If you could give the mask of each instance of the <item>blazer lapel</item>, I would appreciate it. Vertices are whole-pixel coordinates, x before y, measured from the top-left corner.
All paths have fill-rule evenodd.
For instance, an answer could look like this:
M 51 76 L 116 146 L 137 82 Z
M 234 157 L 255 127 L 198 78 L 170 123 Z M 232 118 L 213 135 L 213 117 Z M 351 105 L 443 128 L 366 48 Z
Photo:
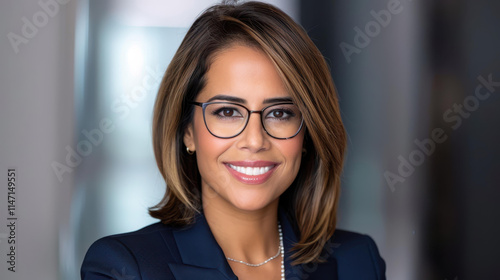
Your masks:
M 203 214 L 198 214 L 195 218 L 195 223 L 189 227 L 172 231 L 182 260 L 182 264 L 169 263 L 169 267 L 177 280 L 190 280 L 195 279 L 218 280 L 222 279 L 233 280 L 238 279 L 232 271 L 224 255 L 222 250 L 214 238 Z

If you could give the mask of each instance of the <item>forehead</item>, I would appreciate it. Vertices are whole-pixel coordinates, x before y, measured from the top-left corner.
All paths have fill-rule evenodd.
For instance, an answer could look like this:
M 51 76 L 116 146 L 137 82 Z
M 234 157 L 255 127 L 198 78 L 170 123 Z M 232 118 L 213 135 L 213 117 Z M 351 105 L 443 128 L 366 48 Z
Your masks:
M 209 68 L 206 74 L 206 84 L 204 88 L 200 93 L 197 99 L 203 102 L 218 95 L 233 96 L 238 98 L 249 104 L 262 104 L 266 100 L 274 98 L 281 98 L 290 96 L 286 90 L 281 78 L 272 60 L 262 51 L 252 47 L 236 45 L 222 51 L 215 55 Z

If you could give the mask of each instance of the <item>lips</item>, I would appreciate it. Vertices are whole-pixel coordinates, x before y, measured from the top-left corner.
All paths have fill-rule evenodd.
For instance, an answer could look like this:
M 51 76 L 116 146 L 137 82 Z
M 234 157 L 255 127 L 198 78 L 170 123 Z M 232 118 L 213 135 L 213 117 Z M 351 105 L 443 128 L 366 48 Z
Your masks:
M 226 162 L 225 165 L 228 170 L 237 180 L 246 184 L 261 184 L 268 180 L 271 175 L 276 168 L 279 164 L 275 162 L 265 161 L 240 161 L 238 162 Z

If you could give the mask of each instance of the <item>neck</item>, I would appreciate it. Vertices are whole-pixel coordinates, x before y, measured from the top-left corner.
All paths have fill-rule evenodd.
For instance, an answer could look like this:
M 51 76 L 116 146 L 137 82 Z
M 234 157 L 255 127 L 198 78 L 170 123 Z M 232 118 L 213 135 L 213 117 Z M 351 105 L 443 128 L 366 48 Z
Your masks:
M 210 228 L 217 242 L 227 257 L 252 263 L 259 263 L 276 254 L 279 245 L 278 228 L 278 205 L 279 199 L 277 199 L 266 207 L 255 211 L 247 211 L 238 209 L 226 202 L 222 203 L 213 201 L 221 198 L 207 197 L 203 197 L 203 208 L 205 217 Z

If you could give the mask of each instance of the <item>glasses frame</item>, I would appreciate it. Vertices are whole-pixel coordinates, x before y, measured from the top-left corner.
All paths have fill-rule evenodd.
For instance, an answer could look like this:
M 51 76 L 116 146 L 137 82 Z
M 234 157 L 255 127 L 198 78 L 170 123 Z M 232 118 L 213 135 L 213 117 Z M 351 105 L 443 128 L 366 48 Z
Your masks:
M 281 105 L 291 105 L 289 104 L 296 105 L 292 102 L 285 102 L 275 103 L 265 107 L 260 110 L 250 110 L 242 104 L 231 102 L 224 101 L 204 102 L 198 102 L 190 101 L 189 104 L 198 106 L 202 108 L 203 113 L 203 117 L 205 125 L 210 134 L 218 138 L 224 139 L 228 139 L 236 137 L 242 133 L 246 128 L 248 124 L 251 114 L 254 113 L 260 114 L 260 119 L 262 127 L 266 133 L 266 134 L 275 139 L 284 140 L 290 139 L 294 137 L 299 134 L 302 129 L 304 121 L 302 114 L 301 117 L 301 123 L 296 133 L 289 137 L 284 138 L 276 137 L 270 134 L 267 130 L 264 124 L 263 116 L 263 112 L 270 107 Z M 208 127 L 206 122 L 205 113 L 206 107 L 211 104 L 227 104 L 236 105 L 244 108 L 248 113 L 245 124 L 240 132 L 239 132 L 233 136 L 227 137 L 222 137 L 214 134 Z

